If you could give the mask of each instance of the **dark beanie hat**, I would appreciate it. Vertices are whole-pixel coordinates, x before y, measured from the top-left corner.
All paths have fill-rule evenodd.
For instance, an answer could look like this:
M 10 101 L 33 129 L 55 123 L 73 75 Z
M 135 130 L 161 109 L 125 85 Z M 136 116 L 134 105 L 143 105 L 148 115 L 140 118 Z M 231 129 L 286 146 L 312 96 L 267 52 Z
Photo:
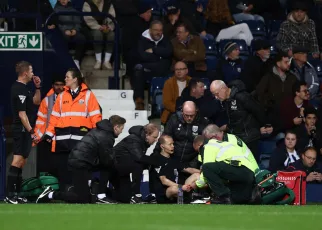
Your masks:
M 234 42 L 228 42 L 224 47 L 224 52 L 222 52 L 226 55 L 229 55 L 232 51 L 238 48 L 238 44 Z
M 262 39 L 258 39 L 260 40 L 254 40 L 253 43 L 253 47 L 255 51 L 264 50 L 270 49 L 271 45 L 270 45 L 269 41 Z
M 153 9 L 152 5 L 148 2 L 143 0 L 144 1 L 140 1 L 138 9 L 138 13 L 139 15 L 144 13 L 148 11 L 149 10 Z
M 177 14 L 180 8 L 178 3 L 174 2 L 169 2 L 169 3 L 165 5 L 165 10 L 168 15 L 175 14 Z
M 306 12 L 310 9 L 309 8 L 308 4 L 304 1 L 302 1 L 298 0 L 296 1 L 292 4 L 292 11 L 301 10 Z
M 309 51 L 309 49 L 304 46 L 294 46 L 292 49 L 293 54 L 300 53 L 308 53 Z
M 52 80 L 52 84 L 56 83 L 57 82 L 61 82 L 65 83 L 65 75 L 64 74 L 60 75 L 61 74 L 54 73 L 53 76 Z

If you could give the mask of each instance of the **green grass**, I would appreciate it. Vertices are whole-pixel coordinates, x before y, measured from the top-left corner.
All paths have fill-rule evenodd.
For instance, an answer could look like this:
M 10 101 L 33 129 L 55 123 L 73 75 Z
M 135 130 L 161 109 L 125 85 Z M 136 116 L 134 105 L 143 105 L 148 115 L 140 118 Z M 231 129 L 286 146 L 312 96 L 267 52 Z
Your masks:
M 38 229 L 45 230 L 98 230 L 102 229 L 121 230 L 125 229 L 132 230 L 204 230 L 208 229 L 229 230 L 270 230 L 277 229 L 286 230 L 321 229 L 322 206 L 311 205 L 307 206 L 230 206 L 208 205 L 70 205 L 64 204 L 22 205 L 12 205 L 0 204 L 0 230 L 34 230 Z

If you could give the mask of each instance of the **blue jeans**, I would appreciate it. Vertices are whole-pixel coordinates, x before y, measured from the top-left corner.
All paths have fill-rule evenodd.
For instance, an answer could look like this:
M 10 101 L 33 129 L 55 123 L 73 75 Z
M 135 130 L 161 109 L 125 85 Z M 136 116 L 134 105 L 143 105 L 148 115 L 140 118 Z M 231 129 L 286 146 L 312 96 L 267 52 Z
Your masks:
M 214 40 L 215 39 L 213 35 L 212 34 L 208 34 L 207 32 L 206 36 L 199 35 L 201 36 L 199 37 L 203 40 Z
M 264 18 L 263 17 L 259 15 L 255 15 L 243 13 L 237 13 L 239 14 L 234 14 L 233 17 L 236 22 L 247 20 L 255 20 L 265 22 Z

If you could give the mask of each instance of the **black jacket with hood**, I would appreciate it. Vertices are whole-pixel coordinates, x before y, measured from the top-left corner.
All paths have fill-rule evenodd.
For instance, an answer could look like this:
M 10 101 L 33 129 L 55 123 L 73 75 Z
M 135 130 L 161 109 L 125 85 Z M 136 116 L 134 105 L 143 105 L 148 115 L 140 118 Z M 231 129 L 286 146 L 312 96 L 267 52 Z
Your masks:
M 266 123 L 266 117 L 264 109 L 261 106 L 246 90 L 244 83 L 240 80 L 236 80 L 231 82 L 228 86 L 231 90 L 230 97 L 224 102 L 228 118 L 228 132 L 233 134 L 241 138 L 246 144 L 260 138 L 260 127 L 263 127 Z
M 114 152 L 116 158 L 116 162 L 120 164 L 119 159 L 126 159 L 129 161 L 133 161 L 140 162 L 141 158 L 145 155 L 147 150 L 150 146 L 146 141 L 146 135 L 144 130 L 144 126 L 134 126 L 129 129 L 129 135 L 126 137 L 113 148 L 113 152 Z
M 72 150 L 69 156 L 68 163 L 72 168 L 82 168 L 90 170 L 96 170 L 102 168 L 108 168 L 114 165 L 114 158 L 112 149 L 116 138 L 112 125 L 108 119 L 104 119 L 96 124 L 98 126 L 94 129 L 93 129 L 82 138 L 76 145 Z
M 167 123 L 164 130 L 163 134 L 168 135 L 172 137 L 174 141 L 174 153 L 173 157 L 177 159 L 181 162 L 185 164 L 185 167 L 194 167 L 197 165 L 193 165 L 187 164 L 195 160 L 198 154 L 193 148 L 193 142 L 195 137 L 202 134 L 202 132 L 209 122 L 205 117 L 201 117 L 198 112 L 193 122 L 189 124 L 185 122 L 181 111 L 177 111 L 176 113 L 172 114 Z M 161 151 L 159 144 L 157 144 L 153 154 L 155 154 Z

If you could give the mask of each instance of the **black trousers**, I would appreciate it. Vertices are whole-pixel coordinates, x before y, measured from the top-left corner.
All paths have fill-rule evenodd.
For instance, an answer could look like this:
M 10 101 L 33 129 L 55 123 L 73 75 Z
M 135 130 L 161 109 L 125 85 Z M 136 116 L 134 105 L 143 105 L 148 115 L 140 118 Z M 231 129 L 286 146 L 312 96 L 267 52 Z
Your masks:
M 250 150 L 255 158 L 258 164 L 260 160 L 260 153 L 258 151 L 259 140 L 255 140 L 247 143 L 246 144 L 247 146 Z
M 242 166 L 233 166 L 228 164 L 224 162 L 216 162 L 212 163 L 207 163 L 202 166 L 203 173 L 211 189 L 215 194 L 217 196 L 223 196 L 230 195 L 233 203 L 240 204 L 247 204 L 251 198 L 254 181 L 254 173 L 246 167 Z M 229 181 L 226 185 L 224 181 Z
M 43 141 L 37 144 L 37 174 L 38 176 L 40 172 L 49 172 L 51 163 L 50 160 L 52 154 L 54 154 L 51 151 L 51 146 L 50 144 Z
M 69 190 L 65 192 L 57 191 L 59 192 L 54 192 L 54 197 L 52 197 L 56 200 L 60 200 L 64 201 L 68 203 L 91 203 L 91 199 L 90 188 L 88 184 L 88 180 L 92 178 L 91 177 L 92 173 L 89 171 L 85 169 L 73 169 L 71 170 L 72 178 L 72 183 L 73 187 Z
M 136 194 L 141 194 L 140 189 L 142 176 L 144 168 L 144 165 L 134 161 L 130 158 L 126 158 L 118 159 L 115 168 L 114 172 L 111 172 L 110 181 L 113 186 L 115 194 L 112 196 L 118 201 L 124 203 L 130 203 L 131 197 Z M 132 174 L 132 181 L 130 175 L 130 174 Z

